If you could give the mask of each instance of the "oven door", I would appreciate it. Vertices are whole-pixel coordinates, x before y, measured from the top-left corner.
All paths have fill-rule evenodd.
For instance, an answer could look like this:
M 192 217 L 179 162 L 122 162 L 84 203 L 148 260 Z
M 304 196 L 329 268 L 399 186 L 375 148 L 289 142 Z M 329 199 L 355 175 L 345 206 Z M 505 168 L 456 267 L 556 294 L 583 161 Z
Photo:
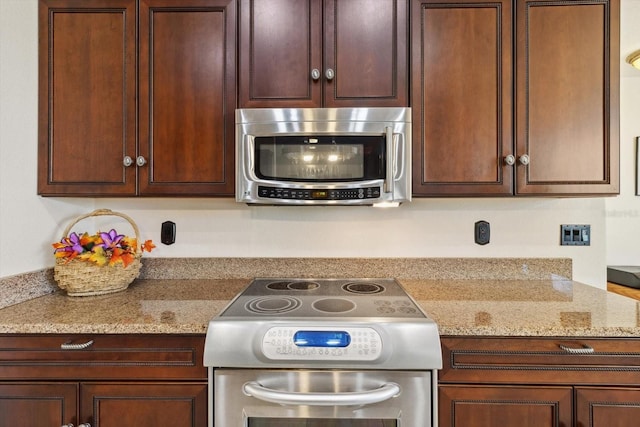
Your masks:
M 213 374 L 214 420 L 212 426 L 219 427 L 435 427 L 434 374 L 430 371 L 365 371 L 216 369 Z

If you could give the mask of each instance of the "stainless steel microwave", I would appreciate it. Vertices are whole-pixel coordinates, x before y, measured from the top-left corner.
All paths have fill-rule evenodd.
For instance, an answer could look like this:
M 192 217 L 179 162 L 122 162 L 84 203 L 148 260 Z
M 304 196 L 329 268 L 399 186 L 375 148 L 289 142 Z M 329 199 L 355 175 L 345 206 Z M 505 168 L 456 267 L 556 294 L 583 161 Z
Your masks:
M 411 200 L 411 108 L 370 108 L 236 109 L 236 201 L 249 204 L 290 205 L 394 205 Z

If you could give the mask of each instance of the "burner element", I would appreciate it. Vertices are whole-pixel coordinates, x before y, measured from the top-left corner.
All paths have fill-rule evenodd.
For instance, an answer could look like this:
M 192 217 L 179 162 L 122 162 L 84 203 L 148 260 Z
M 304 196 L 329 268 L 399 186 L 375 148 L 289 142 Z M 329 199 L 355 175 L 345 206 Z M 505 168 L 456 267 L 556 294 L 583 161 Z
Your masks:
M 262 297 L 253 299 L 246 304 L 246 310 L 259 314 L 280 314 L 289 312 L 294 310 L 301 305 L 301 301 L 296 298 L 288 296 L 284 296 L 280 297 Z
M 342 313 L 347 312 L 352 310 L 356 307 L 355 303 L 349 300 L 340 298 L 323 298 L 325 299 L 320 299 L 313 302 L 312 307 L 319 311 L 331 313 Z
M 320 286 L 317 282 L 311 281 L 277 281 L 267 284 L 266 286 L 268 289 L 282 291 L 291 290 L 295 290 L 306 291 L 316 289 Z
M 351 282 L 342 286 L 342 289 L 348 292 L 356 294 L 374 294 L 382 292 L 385 290 L 384 286 L 376 283 L 370 282 Z

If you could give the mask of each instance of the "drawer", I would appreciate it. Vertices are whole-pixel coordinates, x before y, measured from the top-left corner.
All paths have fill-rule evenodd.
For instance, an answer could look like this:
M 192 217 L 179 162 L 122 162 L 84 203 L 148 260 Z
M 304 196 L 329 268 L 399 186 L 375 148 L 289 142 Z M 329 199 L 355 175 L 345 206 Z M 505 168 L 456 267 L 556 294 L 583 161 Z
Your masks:
M 595 338 L 581 339 L 573 337 L 569 338 L 489 337 L 476 338 L 442 337 L 443 369 L 439 374 L 440 383 L 515 384 L 600 384 L 640 385 L 640 339 L 628 338 Z
M 206 370 L 202 364 L 205 335 L 138 335 L 134 334 L 112 335 L 57 335 L 53 334 L 31 335 L 14 335 L 0 335 L 0 379 L 65 379 L 72 378 L 97 379 L 207 379 Z

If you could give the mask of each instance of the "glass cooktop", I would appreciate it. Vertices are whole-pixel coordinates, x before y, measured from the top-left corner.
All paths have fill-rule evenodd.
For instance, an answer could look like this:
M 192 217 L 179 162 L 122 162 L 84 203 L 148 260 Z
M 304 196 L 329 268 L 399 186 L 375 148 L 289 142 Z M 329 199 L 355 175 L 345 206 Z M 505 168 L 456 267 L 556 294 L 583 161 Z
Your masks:
M 234 299 L 221 315 L 223 317 L 275 317 L 298 318 L 330 317 L 335 318 L 370 317 L 383 317 L 422 318 L 427 317 L 395 279 L 320 279 L 298 278 L 257 278 L 252 281 L 245 290 Z

